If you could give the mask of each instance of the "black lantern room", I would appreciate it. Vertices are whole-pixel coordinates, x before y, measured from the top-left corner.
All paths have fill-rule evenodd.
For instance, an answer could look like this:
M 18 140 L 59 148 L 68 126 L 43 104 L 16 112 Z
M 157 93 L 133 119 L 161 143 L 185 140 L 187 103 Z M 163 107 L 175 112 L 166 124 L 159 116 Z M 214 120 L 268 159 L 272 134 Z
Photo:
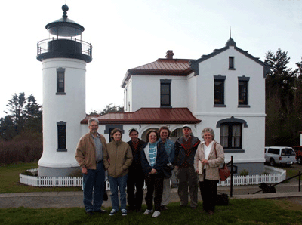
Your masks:
M 56 58 L 60 57 L 67 58 L 71 58 L 83 60 L 87 63 L 91 62 L 92 58 L 92 48 L 91 44 L 86 42 L 82 41 L 82 33 L 85 29 L 84 27 L 77 23 L 71 20 L 67 16 L 67 12 L 69 9 L 67 5 L 63 5 L 62 8 L 63 12 L 63 16 L 62 18 L 51 23 L 49 23 L 44 27 L 48 30 L 50 37 L 37 43 L 37 59 L 40 61 L 51 58 Z

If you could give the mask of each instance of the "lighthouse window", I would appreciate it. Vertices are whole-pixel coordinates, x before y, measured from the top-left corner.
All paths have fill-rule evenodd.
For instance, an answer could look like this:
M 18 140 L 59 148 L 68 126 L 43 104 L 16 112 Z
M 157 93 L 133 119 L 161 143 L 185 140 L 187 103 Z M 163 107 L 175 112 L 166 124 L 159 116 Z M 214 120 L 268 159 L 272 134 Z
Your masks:
M 58 68 L 57 71 L 57 94 L 65 94 L 65 69 L 63 68 Z
M 60 152 L 65 152 L 67 151 L 66 146 L 66 122 L 61 121 L 57 123 L 57 135 L 58 147 L 57 151 Z

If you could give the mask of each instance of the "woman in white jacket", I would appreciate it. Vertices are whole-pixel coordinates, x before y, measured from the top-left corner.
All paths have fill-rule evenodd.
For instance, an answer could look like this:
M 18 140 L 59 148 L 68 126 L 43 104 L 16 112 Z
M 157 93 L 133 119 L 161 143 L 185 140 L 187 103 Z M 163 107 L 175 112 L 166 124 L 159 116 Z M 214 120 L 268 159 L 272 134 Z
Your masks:
M 199 185 L 202 197 L 203 203 L 203 208 L 208 214 L 212 215 L 214 212 L 217 194 L 217 184 L 219 181 L 219 167 L 224 163 L 224 158 L 223 147 L 218 143 L 214 139 L 214 133 L 213 129 L 209 128 L 205 128 L 202 132 L 202 137 L 204 141 L 200 143 L 196 152 L 195 161 L 195 165 L 196 171 L 199 175 Z

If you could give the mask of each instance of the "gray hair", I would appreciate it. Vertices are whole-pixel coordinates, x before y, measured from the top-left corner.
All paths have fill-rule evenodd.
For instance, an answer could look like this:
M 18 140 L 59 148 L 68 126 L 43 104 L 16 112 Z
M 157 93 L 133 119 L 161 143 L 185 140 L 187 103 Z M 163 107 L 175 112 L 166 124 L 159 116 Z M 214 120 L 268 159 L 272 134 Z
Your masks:
M 204 128 L 202 131 L 202 135 L 201 133 L 203 140 L 204 138 L 204 134 L 206 133 L 210 133 L 212 137 L 212 140 L 214 140 L 214 130 L 211 128 Z
M 99 122 L 97 118 L 90 118 L 88 121 L 88 125 L 89 127 L 94 120 L 97 124 L 98 126 L 99 124 Z

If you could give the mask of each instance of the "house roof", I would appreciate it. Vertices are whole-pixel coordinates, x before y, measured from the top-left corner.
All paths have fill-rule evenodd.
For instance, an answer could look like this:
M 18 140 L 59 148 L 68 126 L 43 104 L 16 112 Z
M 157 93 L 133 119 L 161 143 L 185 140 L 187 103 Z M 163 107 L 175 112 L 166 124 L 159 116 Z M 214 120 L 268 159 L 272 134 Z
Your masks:
M 125 86 L 127 81 L 130 79 L 131 75 L 168 75 L 181 76 L 185 76 L 193 72 L 189 65 L 190 59 L 173 59 L 173 55 L 174 55 L 172 51 L 168 51 L 167 54 L 167 58 L 160 58 L 153 62 L 140 66 L 128 70 L 123 80 L 122 85 L 123 89 Z
M 245 51 L 240 48 L 236 47 L 236 42 L 232 39 L 234 38 L 230 38 L 226 43 L 226 46 L 222 48 L 218 49 L 216 49 L 211 53 L 206 55 L 202 55 L 202 57 L 196 60 L 192 60 L 190 61 L 190 65 L 191 69 L 195 72 L 196 75 L 199 75 L 199 63 L 210 58 L 215 56 L 228 49 L 232 46 L 239 52 L 262 66 L 263 66 L 263 77 L 266 78 L 266 75 L 269 71 L 269 66 L 267 65 L 258 58 L 260 57 L 255 57 L 248 53 L 248 51 Z
M 131 75 L 171 75 L 186 76 L 195 71 L 195 75 L 199 75 L 199 63 L 217 55 L 224 51 L 228 50 L 232 46 L 239 52 L 262 66 L 263 66 L 263 77 L 266 78 L 266 75 L 269 71 L 269 66 L 260 60 L 259 57 L 255 57 L 248 53 L 248 52 L 241 49 L 236 46 L 236 43 L 231 37 L 226 43 L 225 47 L 219 49 L 215 49 L 212 53 L 204 55 L 200 58 L 196 60 L 184 59 L 173 59 L 174 52 L 170 50 L 167 53 L 166 58 L 160 58 L 153 62 L 140 66 L 128 70 L 122 82 L 122 87 L 124 88 L 128 80 L 130 79 Z
M 196 124 L 202 121 L 193 116 L 193 115 L 188 108 L 141 108 L 134 112 L 123 112 L 109 113 L 102 116 L 96 117 L 99 120 L 99 124 L 103 125 L 108 124 Z M 81 121 L 81 124 L 88 124 L 88 119 L 96 116 L 86 116 L 86 118 Z

